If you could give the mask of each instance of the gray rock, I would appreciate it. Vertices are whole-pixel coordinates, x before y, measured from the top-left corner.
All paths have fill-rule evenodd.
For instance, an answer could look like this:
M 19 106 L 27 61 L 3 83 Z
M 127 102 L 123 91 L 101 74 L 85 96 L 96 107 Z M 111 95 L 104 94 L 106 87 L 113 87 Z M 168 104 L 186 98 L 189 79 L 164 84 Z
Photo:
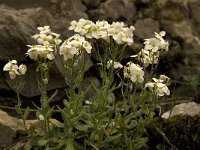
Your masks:
M 148 4 L 149 4 L 151 0 L 143 0 L 137 1 L 139 0 L 133 0 L 137 5 Z
M 173 20 L 175 22 L 185 19 L 187 17 L 188 17 L 187 9 L 183 6 L 175 3 L 169 2 L 167 2 L 161 9 L 157 9 L 157 12 L 156 13 L 159 19 L 164 19 Z
M 156 4 L 159 8 L 163 8 L 169 0 L 161 0 L 163 1 L 157 0 L 156 3 Z
M 136 21 L 135 26 L 136 29 L 134 33 L 135 33 L 135 35 L 142 39 L 149 38 L 154 36 L 154 32 L 159 32 L 159 27 L 160 29 L 159 22 L 154 20 L 150 18 L 144 18 L 146 19 Z
M 164 30 L 173 37 L 176 38 L 183 40 L 185 45 L 189 44 L 190 46 L 190 48 L 200 48 L 200 40 L 199 38 L 195 33 L 193 26 L 192 21 L 188 19 L 184 19 L 184 20 L 175 23 L 174 21 L 165 20 L 161 20 L 161 24 Z
M 0 0 L 0 4 L 1 3 L 5 5 L 7 5 L 14 8 L 19 9 L 31 7 L 31 8 L 34 7 L 50 7 L 52 2 L 50 1 L 52 0 L 41 0 L 43 1 L 39 0 L 18 0 L 20 1 L 12 0 Z
M 33 26 L 36 24 L 33 22 L 34 18 L 32 18 L 33 14 L 37 12 L 33 9 L 28 12 L 18 12 L 18 11 L 8 7 L 2 6 L 0 6 L 0 12 L 3 17 L 0 18 L 1 25 L 0 26 L 0 33 L 1 31 L 0 40 L 0 50 L 1 48 L 0 55 L 0 60 L 6 61 L 11 59 L 24 60 L 25 60 L 25 53 L 27 49 L 26 46 L 30 41 L 31 43 L 30 36 L 34 34 L 33 30 Z
M 4 74 L 1 70 L 0 72 L 0 90 L 9 90 L 10 89 L 6 82 L 4 78 Z
M 147 18 L 153 18 L 151 19 L 155 18 L 156 14 L 155 9 L 155 7 L 149 7 L 151 8 L 144 9 L 143 13 L 146 19 Z
M 172 108 L 173 109 L 166 112 L 162 115 L 162 118 L 166 118 L 167 119 L 174 116 L 182 114 L 180 115 L 188 115 L 192 116 L 196 115 L 200 115 L 200 104 L 198 104 L 194 102 L 190 102 L 186 103 L 182 103 L 177 105 Z
M 180 5 L 182 5 L 187 8 L 188 6 L 188 4 L 193 3 L 195 3 L 199 1 L 197 0 L 169 0 Z
M 17 119 L 10 116 L 5 112 L 1 110 L 0 111 L 0 149 L 3 149 L 8 147 L 11 146 L 18 130 L 25 130 L 19 123 L 18 125 L 19 119 L 17 122 Z
M 136 9 L 134 3 L 132 1 L 122 0 L 107 0 L 106 2 L 101 4 L 98 9 L 91 11 L 89 11 L 89 17 L 96 21 L 97 20 L 104 20 L 102 19 L 109 21 L 124 21 L 129 23 L 133 23 L 132 22 L 136 14 Z
M 197 3 L 191 3 L 189 4 L 190 12 L 191 17 L 198 23 L 200 23 L 200 15 L 196 12 L 199 12 L 200 8 L 200 2 L 195 2 Z
M 88 9 L 93 9 L 98 7 L 98 6 L 101 2 L 101 0 L 82 0 L 83 4 L 85 4 Z

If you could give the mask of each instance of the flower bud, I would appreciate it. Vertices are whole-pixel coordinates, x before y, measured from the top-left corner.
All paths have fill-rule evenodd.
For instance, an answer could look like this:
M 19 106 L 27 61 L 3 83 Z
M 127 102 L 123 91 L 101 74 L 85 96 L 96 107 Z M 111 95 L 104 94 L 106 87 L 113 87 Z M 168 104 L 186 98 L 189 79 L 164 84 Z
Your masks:
M 43 82 L 46 86 L 48 83 L 48 79 L 43 79 Z
M 44 117 L 41 113 L 38 117 L 40 119 L 38 120 L 44 121 L 45 118 Z

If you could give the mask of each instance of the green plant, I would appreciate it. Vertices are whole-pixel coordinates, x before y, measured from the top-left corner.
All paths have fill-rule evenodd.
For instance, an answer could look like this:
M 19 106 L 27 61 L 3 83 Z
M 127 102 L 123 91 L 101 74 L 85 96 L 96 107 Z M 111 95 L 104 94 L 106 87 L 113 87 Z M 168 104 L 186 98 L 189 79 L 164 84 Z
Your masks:
M 171 94 L 167 86 L 170 79 L 162 74 L 159 79 L 155 78 L 160 53 L 168 50 L 168 42 L 163 39 L 165 32 L 156 33 L 154 38 L 146 39 L 144 49 L 138 54 L 131 59 L 138 61 L 139 65 L 130 61 L 125 65 L 120 64 L 126 53 L 125 46 L 133 44 L 133 36 L 134 26 L 128 27 L 122 22 L 114 22 L 110 24 L 106 21 L 98 21 L 95 23 L 89 20 L 81 19 L 77 22 L 72 20 L 69 30 L 73 30 L 78 33 L 71 37 L 65 40 L 62 44 L 58 34 L 52 32 L 49 26 L 38 27 L 40 33 L 33 36 L 39 45 L 30 45 L 26 55 L 37 62 L 37 75 L 38 85 L 41 95 L 40 101 L 42 106 L 36 106 L 37 110 L 36 115 L 39 123 L 39 127 L 34 126 L 26 127 L 28 134 L 28 141 L 26 145 L 26 149 L 30 149 L 36 147 L 43 149 L 64 149 L 68 150 L 101 149 L 123 149 L 125 150 L 140 149 L 145 146 L 148 139 L 144 135 L 146 127 L 153 119 L 153 112 L 156 106 L 156 102 L 160 97 Z M 63 99 L 64 108 L 56 106 L 58 110 L 62 115 L 63 120 L 62 125 L 57 126 L 51 122 L 53 112 L 56 107 L 50 107 L 49 104 L 56 94 L 57 90 L 51 97 L 47 93 L 47 87 L 49 79 L 49 71 L 53 63 L 58 63 L 62 66 L 59 66 L 65 78 L 66 82 L 69 87 L 66 91 L 67 99 Z M 85 93 L 82 89 L 86 61 L 86 56 L 94 52 L 99 61 L 98 65 L 101 79 L 102 79 L 102 87 L 99 89 L 92 84 L 91 85 L 97 92 L 96 96 L 91 99 L 86 99 Z M 20 74 L 20 70 L 15 61 L 4 66 L 4 71 L 8 71 L 13 81 Z M 28 109 L 23 113 L 21 110 L 20 98 L 18 97 L 19 104 L 16 108 L 17 112 L 23 117 L 25 127 L 28 114 Z M 121 99 L 116 100 L 112 98 L 116 90 L 120 91 L 121 95 Z M 138 97 L 136 93 L 137 89 L 141 91 Z M 120 83 L 114 82 L 117 77 Z M 139 64 L 143 65 L 142 68 Z M 19 96 L 19 90 L 17 92 Z

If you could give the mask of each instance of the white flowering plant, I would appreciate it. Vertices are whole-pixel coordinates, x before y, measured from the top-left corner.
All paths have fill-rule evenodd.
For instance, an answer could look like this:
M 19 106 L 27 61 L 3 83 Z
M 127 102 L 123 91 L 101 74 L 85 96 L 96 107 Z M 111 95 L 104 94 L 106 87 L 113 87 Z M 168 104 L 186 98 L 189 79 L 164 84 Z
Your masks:
M 40 100 L 41 106 L 36 106 L 37 110 L 36 115 L 39 123 L 39 127 L 34 125 L 26 127 L 26 121 L 29 111 L 22 112 L 19 94 L 20 89 L 16 90 L 18 97 L 18 104 L 16 108 L 17 112 L 21 115 L 28 133 L 28 141 L 25 148 L 29 149 L 36 147 L 47 149 L 87 150 L 97 149 L 95 150 L 106 149 L 121 149 L 128 150 L 144 148 L 148 140 L 144 133 L 147 126 L 153 118 L 155 108 L 159 99 L 165 95 L 171 95 L 168 87 L 170 78 L 162 74 L 157 80 L 156 72 L 160 54 L 168 50 L 169 43 L 164 39 L 165 32 L 155 33 L 155 38 L 145 39 L 144 44 L 144 48 L 136 55 L 131 56 L 130 61 L 125 64 L 121 63 L 126 53 L 125 48 L 133 44 L 133 33 L 135 29 L 132 25 L 129 27 L 122 22 L 114 22 L 110 24 L 106 21 L 98 21 L 95 23 L 89 20 L 81 19 L 78 21 L 72 21 L 69 30 L 73 30 L 76 34 L 62 42 L 59 34 L 52 32 L 49 26 L 38 27 L 39 33 L 32 36 L 37 41 L 36 45 L 28 45 L 29 48 L 26 54 L 29 58 L 37 62 L 37 76 L 38 86 L 41 96 Z M 57 106 L 50 107 L 50 104 L 57 92 L 57 90 L 51 97 L 47 93 L 47 86 L 49 82 L 49 71 L 53 63 L 56 63 L 65 78 L 66 84 L 69 88 L 66 91 L 66 99 L 63 100 L 64 108 Z M 98 61 L 99 73 L 102 83 L 101 88 L 97 88 L 93 83 L 90 87 L 96 89 L 96 95 L 88 99 L 85 95 L 83 88 L 84 73 L 87 56 L 92 56 L 93 54 Z M 27 67 L 23 64 L 18 67 L 16 60 L 11 60 L 4 66 L 3 70 L 8 71 L 11 79 L 14 80 L 16 76 L 20 76 L 26 73 Z M 63 121 L 58 125 L 51 122 L 53 111 L 61 113 Z M 117 90 L 119 97 L 114 96 Z

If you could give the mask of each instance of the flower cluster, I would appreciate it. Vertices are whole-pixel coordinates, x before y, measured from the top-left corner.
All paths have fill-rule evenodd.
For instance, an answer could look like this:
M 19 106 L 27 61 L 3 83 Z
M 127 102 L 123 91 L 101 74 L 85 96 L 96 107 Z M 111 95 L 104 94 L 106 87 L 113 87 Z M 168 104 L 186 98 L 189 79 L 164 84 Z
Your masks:
M 166 33 L 163 31 L 159 32 L 161 33 L 156 33 L 155 31 L 155 38 L 145 39 L 144 45 L 145 44 L 144 50 L 152 51 L 153 52 L 157 52 L 158 50 L 163 51 L 161 50 L 168 51 L 169 44 L 167 40 L 166 42 L 163 38 L 164 37 Z
M 92 46 L 91 45 L 88 41 L 86 41 L 84 37 L 77 34 L 67 39 L 60 47 L 59 54 L 64 56 L 64 59 L 65 61 L 74 57 L 74 55 L 80 54 L 84 49 L 87 53 L 91 53 Z
M 98 38 L 98 35 L 95 23 L 91 22 L 93 21 L 87 20 L 86 20 L 82 18 L 82 20 L 81 18 L 78 22 L 74 20 L 74 21 L 71 22 L 71 26 L 67 29 L 71 30 L 75 30 L 73 31 L 76 32 L 83 36 L 83 35 L 87 37 L 88 38 L 94 38 L 92 37 Z
M 62 42 L 60 38 L 59 40 L 60 35 L 56 33 L 52 32 L 49 26 L 43 26 L 45 27 L 40 27 L 36 28 L 41 32 L 38 34 L 36 34 L 31 37 L 34 38 L 36 41 L 37 39 L 38 44 L 46 46 L 53 45 L 58 45 Z
M 130 78 L 132 82 L 134 82 L 143 83 L 144 79 L 144 72 L 140 66 L 131 62 L 128 62 L 126 67 L 124 67 L 124 75 L 126 78 Z
M 114 69 L 124 68 L 123 67 L 123 65 L 121 63 L 117 62 L 113 62 L 113 60 L 109 60 L 107 63 L 107 69 L 109 69 L 113 64 Z
M 13 79 L 17 76 L 15 75 L 24 75 L 26 73 L 27 69 L 26 65 L 22 64 L 19 66 L 17 65 L 17 61 L 15 60 L 11 60 L 13 61 L 10 61 L 4 66 L 3 71 L 8 71 L 11 79 Z
M 124 23 L 122 22 L 113 22 L 110 26 L 109 31 L 108 29 L 109 35 L 110 36 L 115 40 L 117 44 L 123 44 L 132 45 L 133 43 L 133 31 L 136 29 L 132 26 L 129 27 L 131 28 L 126 27 Z
M 40 58 L 45 59 L 51 60 L 55 59 L 54 52 L 54 46 L 58 45 L 62 42 L 60 38 L 59 40 L 60 35 L 56 33 L 52 32 L 49 26 L 46 26 L 42 27 L 38 27 L 37 29 L 39 30 L 39 34 L 36 34 L 31 37 L 33 38 L 37 41 L 38 45 L 27 45 L 29 48 L 26 54 L 28 56 L 32 59 L 36 61 L 37 60 Z
M 151 64 L 157 64 L 158 63 L 158 59 L 160 54 L 160 52 L 158 51 L 155 53 L 152 52 L 147 50 L 142 49 L 137 55 L 138 59 L 143 63 L 144 67 L 148 67 L 150 63 Z
M 145 39 L 144 45 L 145 43 L 144 49 L 143 49 L 139 52 L 140 53 L 131 57 L 138 57 L 139 60 L 143 63 L 145 67 L 148 67 L 150 63 L 151 64 L 156 64 L 158 63 L 158 59 L 160 55 L 160 52 L 164 51 L 168 51 L 169 43 L 162 38 L 165 36 L 165 32 L 163 31 L 159 32 L 161 33 L 155 33 L 155 38 Z
M 54 50 L 52 46 L 35 45 L 34 45 L 28 45 L 28 47 L 30 47 L 27 52 L 26 55 L 27 55 L 32 59 L 36 61 L 39 58 L 45 59 L 52 60 L 55 58 L 54 53 L 53 55 Z
M 151 91 L 153 92 L 159 97 L 166 95 L 170 95 L 170 92 L 167 86 L 167 83 L 168 85 L 170 79 L 166 76 L 164 75 L 160 75 L 160 78 L 159 79 L 153 78 L 152 80 L 154 81 L 150 82 L 149 82 L 145 84 L 145 88 L 147 88 Z
M 104 40 L 109 41 L 110 37 L 112 37 L 115 41 L 116 43 L 120 45 L 123 44 L 132 45 L 133 43 L 133 31 L 136 29 L 132 26 L 131 25 L 129 29 L 123 22 L 114 22 L 111 24 L 110 24 L 106 21 L 98 21 L 95 23 L 89 20 L 86 20 L 82 18 L 78 22 L 76 21 L 72 21 L 71 23 L 71 27 L 70 25 L 69 30 L 73 30 L 81 35 L 83 35 L 87 37 L 87 38 L 104 39 Z

